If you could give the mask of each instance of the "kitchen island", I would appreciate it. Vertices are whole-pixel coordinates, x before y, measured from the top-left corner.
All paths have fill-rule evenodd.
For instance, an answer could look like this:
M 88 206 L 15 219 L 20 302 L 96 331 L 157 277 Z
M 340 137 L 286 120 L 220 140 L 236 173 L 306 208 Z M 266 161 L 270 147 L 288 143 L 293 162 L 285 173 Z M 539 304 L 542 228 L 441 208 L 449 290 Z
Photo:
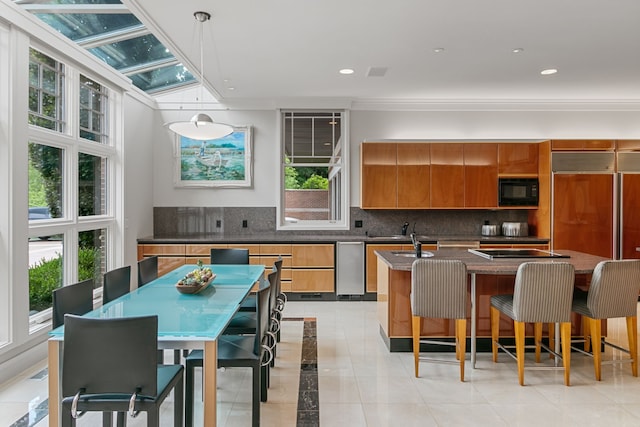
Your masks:
M 442 249 L 428 252 L 433 253 L 433 259 L 458 259 L 466 264 L 469 275 L 469 318 L 467 335 L 470 339 L 472 367 L 475 365 L 475 355 L 478 348 L 482 351 L 490 351 L 490 337 L 489 300 L 492 295 L 508 293 L 512 293 L 515 275 L 518 267 L 522 262 L 552 260 L 547 258 L 508 258 L 488 259 L 470 252 L 465 249 Z M 377 258 L 378 282 L 377 309 L 381 335 L 390 351 L 411 351 L 411 311 L 410 306 L 411 266 L 415 258 L 409 256 L 411 251 L 376 251 Z M 568 262 L 574 265 L 577 285 L 583 288 L 589 281 L 595 265 L 606 258 L 569 250 L 554 251 L 570 257 L 553 259 L 558 262 Z M 421 337 L 454 337 L 454 322 L 446 319 L 434 319 L 423 323 Z M 500 326 L 501 336 L 513 336 L 513 322 L 503 316 Z M 579 316 L 573 319 L 572 333 L 577 334 L 580 330 Z M 527 335 L 533 336 L 533 328 L 528 324 Z

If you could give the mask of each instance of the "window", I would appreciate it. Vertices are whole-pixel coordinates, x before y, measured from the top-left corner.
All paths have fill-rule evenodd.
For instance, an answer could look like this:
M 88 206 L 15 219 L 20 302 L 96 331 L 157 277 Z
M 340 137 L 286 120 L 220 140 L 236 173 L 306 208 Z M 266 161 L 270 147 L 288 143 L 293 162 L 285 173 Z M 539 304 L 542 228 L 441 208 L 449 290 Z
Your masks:
M 80 137 L 86 139 L 96 142 L 108 144 L 107 131 L 107 121 L 108 91 L 103 86 L 84 76 L 80 76 L 80 114 L 79 127 Z
M 63 110 L 64 100 L 63 96 L 64 72 L 64 66 L 50 57 L 32 48 L 30 49 L 29 70 L 29 123 L 41 127 L 59 132 L 65 132 L 64 125 Z
M 279 206 L 279 229 L 293 228 L 300 229 L 348 229 L 347 177 L 346 168 L 348 164 L 347 134 L 346 111 L 321 111 L 317 112 L 299 111 L 282 111 L 281 116 L 281 127 L 280 131 L 282 143 L 281 160 L 281 194 Z
M 29 221 L 29 321 L 32 333 L 44 328 L 50 318 L 51 293 L 55 288 L 88 279 L 94 279 L 96 288 L 101 288 L 103 274 L 107 269 L 109 248 L 113 243 L 109 237 L 118 234 L 110 232 L 116 223 L 110 204 L 109 195 L 117 169 L 111 170 L 119 153 L 113 138 L 108 117 L 119 117 L 110 111 L 117 103 L 109 98 L 118 94 L 96 80 L 83 74 L 82 70 L 57 60 L 31 48 L 29 67 L 29 125 L 28 133 Z M 65 123 L 63 111 L 67 114 L 66 122 L 76 124 L 63 132 Z M 78 84 L 70 84 L 67 76 L 76 76 Z

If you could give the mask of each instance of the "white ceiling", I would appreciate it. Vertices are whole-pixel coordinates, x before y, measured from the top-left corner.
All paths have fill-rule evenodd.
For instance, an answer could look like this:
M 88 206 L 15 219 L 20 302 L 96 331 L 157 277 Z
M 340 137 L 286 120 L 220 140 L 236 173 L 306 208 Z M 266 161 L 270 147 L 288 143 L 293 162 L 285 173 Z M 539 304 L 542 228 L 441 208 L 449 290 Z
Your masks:
M 441 103 L 544 102 L 635 103 L 640 101 L 640 0 L 277 0 L 122 0 L 184 63 L 199 68 L 200 58 L 198 27 L 192 13 L 202 10 L 211 13 L 212 20 L 204 24 L 206 84 L 222 103 L 284 106 L 338 104 L 400 104 Z M 385 77 L 366 77 L 370 67 L 388 67 Z M 549 68 L 559 69 L 556 75 L 542 76 L 540 71 Z M 353 68 L 355 73 L 348 76 L 338 74 L 338 69 Z M 512 53 L 515 48 L 525 49 L 520 53 Z M 445 48 L 440 54 L 434 48 Z

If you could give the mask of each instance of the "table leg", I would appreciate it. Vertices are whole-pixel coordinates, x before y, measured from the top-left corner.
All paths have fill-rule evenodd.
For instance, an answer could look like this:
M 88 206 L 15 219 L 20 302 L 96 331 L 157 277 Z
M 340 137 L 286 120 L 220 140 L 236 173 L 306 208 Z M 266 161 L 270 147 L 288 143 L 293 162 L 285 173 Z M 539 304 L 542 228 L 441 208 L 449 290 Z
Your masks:
M 471 272 L 471 344 L 471 363 L 472 369 L 476 369 L 476 331 L 477 327 L 476 322 L 476 307 L 477 303 L 476 298 L 476 274 Z
M 217 415 L 216 406 L 217 402 L 216 387 L 217 357 L 217 341 L 206 341 L 204 347 L 203 373 L 204 415 L 204 426 L 209 427 L 215 427 L 217 422 Z
M 48 408 L 49 414 L 48 425 L 51 427 L 57 427 L 61 424 L 60 401 L 60 355 L 63 342 L 58 340 L 54 340 L 50 339 L 48 342 Z

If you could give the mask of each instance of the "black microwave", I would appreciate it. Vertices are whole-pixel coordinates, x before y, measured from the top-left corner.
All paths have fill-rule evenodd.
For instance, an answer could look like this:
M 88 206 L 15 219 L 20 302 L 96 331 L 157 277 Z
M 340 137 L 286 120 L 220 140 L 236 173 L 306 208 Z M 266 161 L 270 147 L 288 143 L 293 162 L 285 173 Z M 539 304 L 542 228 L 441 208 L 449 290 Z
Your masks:
M 499 178 L 498 197 L 498 206 L 538 206 L 538 188 L 539 184 L 537 178 Z

